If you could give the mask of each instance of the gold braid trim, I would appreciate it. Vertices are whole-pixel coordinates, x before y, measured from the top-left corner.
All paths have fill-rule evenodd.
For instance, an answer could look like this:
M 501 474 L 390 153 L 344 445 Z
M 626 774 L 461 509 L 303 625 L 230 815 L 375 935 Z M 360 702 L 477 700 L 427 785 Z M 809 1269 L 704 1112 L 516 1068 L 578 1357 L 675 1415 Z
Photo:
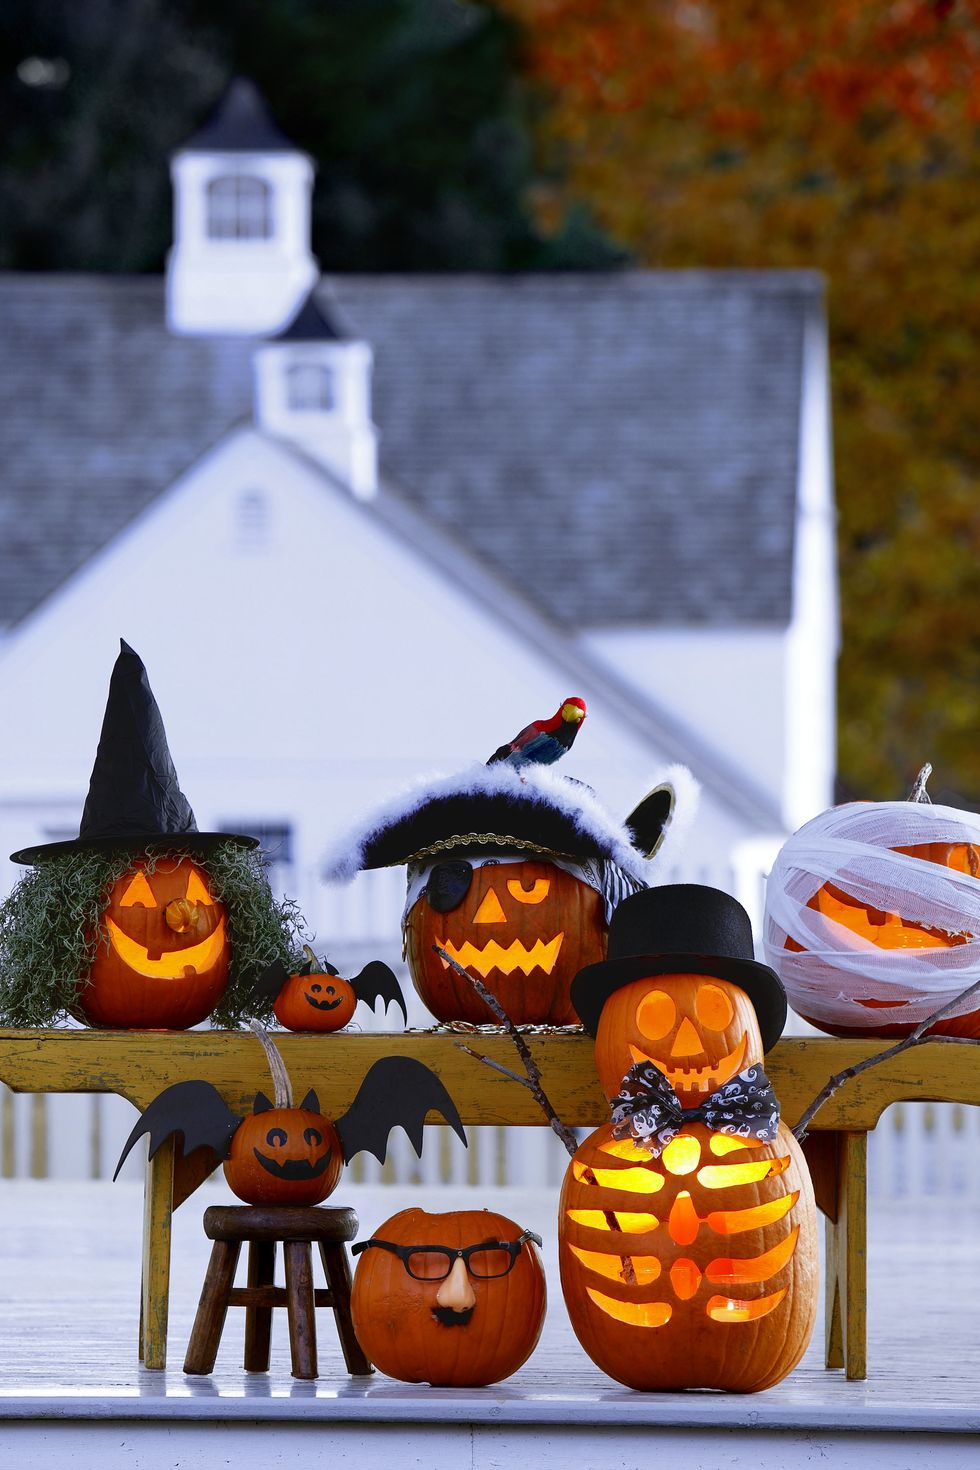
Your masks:
M 439 853 L 457 848 L 503 847 L 536 853 L 545 857 L 561 859 L 573 863 L 581 862 L 581 858 L 541 846 L 531 841 L 497 833 L 469 833 L 456 835 L 437 841 L 399 860 L 404 863 L 416 862 Z

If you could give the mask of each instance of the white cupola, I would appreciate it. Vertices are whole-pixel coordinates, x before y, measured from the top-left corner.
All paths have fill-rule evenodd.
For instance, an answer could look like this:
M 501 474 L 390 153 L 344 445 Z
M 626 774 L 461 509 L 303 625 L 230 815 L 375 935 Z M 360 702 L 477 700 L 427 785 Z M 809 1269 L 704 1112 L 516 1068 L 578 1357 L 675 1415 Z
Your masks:
M 175 202 L 175 240 L 168 257 L 166 278 L 168 326 L 180 334 L 264 334 L 278 330 L 291 319 L 318 277 L 318 265 L 310 249 L 310 203 L 313 178 L 313 163 L 278 131 L 253 83 L 242 79 L 234 81 L 210 121 L 176 153 L 171 163 Z
M 358 499 L 370 499 L 377 491 L 377 436 L 371 413 L 371 375 L 373 356 L 370 344 L 347 335 L 330 305 L 310 292 L 292 321 L 275 338 L 255 350 L 255 418 L 260 430 L 294 442 L 344 482 Z

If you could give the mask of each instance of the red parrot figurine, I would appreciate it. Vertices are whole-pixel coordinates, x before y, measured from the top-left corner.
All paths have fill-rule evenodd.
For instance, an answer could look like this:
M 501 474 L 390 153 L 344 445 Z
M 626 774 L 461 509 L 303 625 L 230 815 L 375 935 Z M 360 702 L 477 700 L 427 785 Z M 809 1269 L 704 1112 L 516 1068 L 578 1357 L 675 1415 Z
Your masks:
M 503 761 L 519 769 L 525 765 L 554 763 L 569 750 L 586 715 L 586 704 L 581 698 L 571 697 L 564 701 L 554 716 L 549 719 L 532 722 L 510 741 L 497 749 L 487 761 L 487 766 Z

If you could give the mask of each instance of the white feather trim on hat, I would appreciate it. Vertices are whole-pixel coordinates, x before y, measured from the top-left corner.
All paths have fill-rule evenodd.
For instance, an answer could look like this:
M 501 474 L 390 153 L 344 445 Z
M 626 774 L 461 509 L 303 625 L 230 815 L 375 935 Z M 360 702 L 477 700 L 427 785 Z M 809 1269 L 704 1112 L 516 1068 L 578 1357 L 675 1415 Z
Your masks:
M 503 762 L 489 766 L 480 764 L 450 776 L 423 778 L 395 795 L 373 813 L 369 820 L 332 846 L 325 856 L 321 875 L 329 882 L 350 882 L 364 866 L 366 849 L 387 829 L 410 818 L 432 802 L 455 797 L 494 796 L 560 811 L 579 834 L 596 845 L 597 850 L 647 886 L 653 880 L 654 866 L 632 846 L 624 822 L 612 819 L 590 788 L 545 766 L 524 767 L 520 772 Z M 653 781 L 648 790 L 669 780 L 677 793 L 674 813 L 662 848 L 668 845 L 673 859 L 696 811 L 699 788 L 691 773 L 683 766 L 671 766 Z M 655 862 L 663 861 L 659 852 Z

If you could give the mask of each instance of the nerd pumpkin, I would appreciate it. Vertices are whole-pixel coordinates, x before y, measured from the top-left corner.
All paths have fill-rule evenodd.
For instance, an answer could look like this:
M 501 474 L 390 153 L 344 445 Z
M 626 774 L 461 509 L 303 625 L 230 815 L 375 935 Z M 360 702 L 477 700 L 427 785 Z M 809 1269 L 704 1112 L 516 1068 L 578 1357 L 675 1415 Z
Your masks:
M 241 834 L 201 832 L 177 778 L 161 716 L 140 657 L 124 640 L 112 672 L 100 740 L 77 838 L 35 846 L 12 854 L 13 861 L 31 866 L 0 908 L 0 1015 L 8 1025 L 44 1025 L 68 1015 L 94 1026 L 124 1029 L 186 1029 L 214 1014 L 222 1024 L 235 1024 L 257 974 L 277 958 L 288 964 L 297 949 L 290 904 L 278 904 L 270 891 L 255 838 Z

